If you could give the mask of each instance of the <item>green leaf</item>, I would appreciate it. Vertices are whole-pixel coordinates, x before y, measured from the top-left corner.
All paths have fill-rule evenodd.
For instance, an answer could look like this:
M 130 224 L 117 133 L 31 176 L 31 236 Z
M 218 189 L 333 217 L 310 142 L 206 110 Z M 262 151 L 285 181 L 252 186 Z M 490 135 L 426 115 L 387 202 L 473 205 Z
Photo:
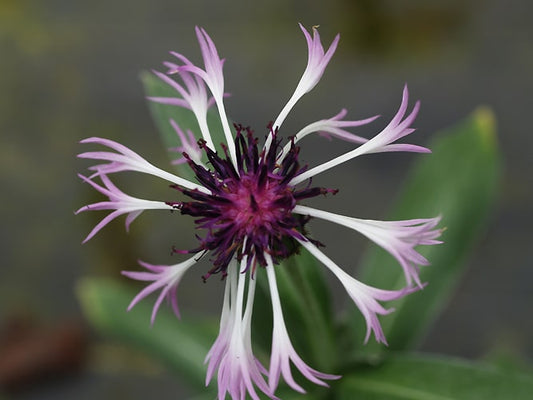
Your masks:
M 181 144 L 177 135 L 173 128 L 168 120 L 172 119 L 177 123 L 184 133 L 188 130 L 191 130 L 197 139 L 201 138 L 200 128 L 194 114 L 191 110 L 181 107 L 157 103 L 150 100 L 148 103 L 150 111 L 166 148 L 174 148 Z M 141 79 L 146 95 L 150 97 L 182 97 L 171 87 L 162 81 L 156 76 L 147 72 L 142 72 Z M 221 151 L 220 143 L 226 143 L 218 113 L 212 109 L 208 111 L 207 120 L 212 139 L 217 151 Z M 181 164 L 176 166 L 178 172 L 181 177 L 189 179 L 194 178 L 191 168 L 186 164 Z M 168 152 L 171 159 L 177 159 L 181 157 L 181 154 Z
M 338 399 L 343 400 L 361 399 L 370 400 L 484 400 L 530 399 L 533 392 L 533 377 L 463 360 L 439 356 L 419 355 L 392 355 L 382 364 L 374 367 L 360 368 L 349 375 L 345 375 L 337 386 Z
M 325 282 L 323 270 L 314 257 L 305 250 L 300 248 L 300 254 L 290 257 L 275 268 L 277 281 L 285 320 L 293 345 L 305 361 L 314 368 L 328 372 L 333 372 L 337 366 L 338 356 L 334 329 L 333 314 L 329 290 Z M 263 348 L 269 349 L 272 331 L 271 319 L 272 311 L 265 308 L 271 308 L 266 274 L 259 267 L 257 277 L 260 289 L 255 304 L 254 315 L 262 316 L 254 319 L 254 341 L 257 333 L 268 332 L 268 342 L 262 341 Z
M 205 378 L 206 368 L 203 361 L 216 335 L 217 327 L 204 322 L 192 321 L 179 321 L 170 311 L 160 308 L 154 325 L 150 327 L 150 320 L 153 304 L 147 301 L 138 303 L 132 311 L 125 312 L 135 293 L 119 283 L 107 279 L 85 278 L 77 285 L 77 292 L 83 310 L 91 324 L 95 326 L 101 333 L 130 343 L 163 361 L 170 367 L 184 376 L 191 385 L 205 390 Z
M 433 154 L 421 156 L 408 177 L 402 194 L 388 219 L 403 219 L 432 217 L 440 214 L 442 218 L 440 226 L 446 228 L 441 237 L 445 244 L 419 247 L 419 251 L 431 262 L 432 266 L 422 267 L 421 280 L 428 283 L 427 287 L 392 304 L 397 311 L 380 319 L 391 350 L 402 350 L 414 347 L 445 305 L 467 265 L 467 258 L 487 223 L 490 211 L 495 201 L 500 173 L 500 160 L 496 139 L 494 117 L 489 110 L 482 108 L 473 113 L 468 119 L 457 126 L 438 135 L 429 146 Z M 401 268 L 392 256 L 376 246 L 368 252 L 362 263 L 359 276 L 363 282 L 380 288 L 395 289 L 405 286 L 405 279 Z M 361 348 L 365 355 L 383 351 L 387 348 L 371 341 L 363 348 L 361 338 L 365 329 L 363 319 L 352 312 L 350 316 L 351 333 L 358 332 L 358 342 L 351 345 Z

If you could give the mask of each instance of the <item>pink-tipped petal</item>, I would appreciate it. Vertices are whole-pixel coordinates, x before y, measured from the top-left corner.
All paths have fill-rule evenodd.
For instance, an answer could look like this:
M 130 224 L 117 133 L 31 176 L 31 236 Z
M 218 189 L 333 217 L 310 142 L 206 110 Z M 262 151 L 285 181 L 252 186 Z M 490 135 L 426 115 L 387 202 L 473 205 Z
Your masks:
M 193 133 L 189 129 L 186 136 L 185 134 L 175 120 L 171 119 L 169 121 L 176 133 L 180 142 L 180 146 L 169 150 L 177 152 L 180 154 L 186 153 L 188 158 L 192 160 L 199 165 L 203 165 L 202 161 L 202 157 L 203 153 L 199 146 L 198 147 L 197 141 Z M 187 158 L 183 156 L 178 159 L 173 161 L 173 164 L 179 164 L 187 162 Z
M 267 253 L 265 253 L 267 264 L 266 270 L 268 279 L 274 319 L 273 324 L 273 333 L 269 374 L 269 386 L 271 391 L 274 392 L 278 385 L 280 376 L 283 376 L 284 381 L 293 389 L 301 393 L 305 393 L 305 390 L 294 380 L 291 370 L 291 362 L 300 372 L 300 373 L 310 381 L 316 384 L 327 387 L 329 385 L 322 379 L 332 380 L 341 378 L 341 376 L 322 373 L 308 366 L 296 352 L 290 340 L 285 324 L 275 276 L 274 267 L 271 256 Z
M 389 124 L 378 134 L 355 149 L 315 167 L 308 170 L 291 180 L 291 185 L 296 185 L 319 174 L 354 158 L 366 154 L 396 151 L 398 150 L 403 151 L 428 152 L 419 146 L 406 145 L 398 147 L 394 142 L 414 131 L 410 126 L 416 117 L 420 106 L 420 102 L 416 103 L 411 113 L 404 119 L 404 116 L 407 109 L 408 99 L 408 91 L 406 86 L 403 92 L 402 102 L 398 111 Z
M 324 51 L 317 28 L 313 26 L 313 36 L 312 39 L 308 31 L 304 28 L 302 24 L 298 24 L 304 34 L 308 48 L 308 62 L 303 74 L 295 90 L 289 100 L 283 108 L 273 124 L 274 131 L 279 129 L 288 115 L 299 99 L 312 90 L 317 84 L 321 78 L 328 64 L 336 49 L 340 36 L 337 34 L 326 53 Z M 267 152 L 270 147 L 273 136 L 269 135 L 264 147 Z
M 175 313 L 179 318 L 179 310 L 177 300 L 177 288 L 183 276 L 189 268 L 193 266 L 197 261 L 196 255 L 189 259 L 178 264 L 172 265 L 154 265 L 139 261 L 139 264 L 150 272 L 122 271 L 123 275 L 135 280 L 146 282 L 152 282 L 137 294 L 132 300 L 127 309 L 129 312 L 137 303 L 151 294 L 161 289 L 161 291 L 156 300 L 153 307 L 151 317 L 151 323 L 153 326 L 158 311 L 163 300 L 168 299 Z
M 83 241 L 84 244 L 88 241 L 106 225 L 114 219 L 123 214 L 127 214 L 125 223 L 127 232 L 131 224 L 143 211 L 152 209 L 163 209 L 170 210 L 173 208 L 164 202 L 153 201 L 140 199 L 127 195 L 117 188 L 106 175 L 99 175 L 105 186 L 99 185 L 92 180 L 80 174 L 78 176 L 85 182 L 89 184 L 95 189 L 109 198 L 109 201 L 100 202 L 84 206 L 77 210 L 75 214 L 86 211 L 107 210 L 114 210 L 100 221 Z
M 250 335 L 251 307 L 253 307 L 253 299 L 255 284 L 255 280 L 249 279 L 247 306 L 243 316 L 244 289 L 246 276 L 236 272 L 246 264 L 246 259 L 242 259 L 240 266 L 233 262 L 228 272 L 224 305 L 219 334 L 206 359 L 209 364 L 207 374 L 206 384 L 208 384 L 215 370 L 219 370 L 217 374 L 218 388 L 218 399 L 225 399 L 228 393 L 232 399 L 245 399 L 247 395 L 256 400 L 260 399 L 257 393 L 256 388 L 272 399 L 278 399 L 269 388 L 263 376 L 265 369 L 253 354 Z
M 295 206 L 294 212 L 301 214 L 326 220 L 355 230 L 368 238 L 390 253 L 400 264 L 403 269 L 409 287 L 414 281 L 419 287 L 423 286 L 419 277 L 419 266 L 429 265 L 429 261 L 414 249 L 417 245 L 432 245 L 440 243 L 434 239 L 438 239 L 443 230 L 436 227 L 440 221 L 440 216 L 434 218 L 391 221 L 385 221 L 369 220 L 354 218 L 328 212 L 305 206 Z
M 349 275 L 339 267 L 313 244 L 311 242 L 298 239 L 298 242 L 305 248 L 337 277 L 366 320 L 367 328 L 365 343 L 368 339 L 373 331 L 377 341 L 386 344 L 386 340 L 377 315 L 385 315 L 393 311 L 393 309 L 385 309 L 378 301 L 389 301 L 398 299 L 418 290 L 425 285 L 413 288 L 409 287 L 401 290 L 386 290 L 374 288 L 364 284 Z
M 188 189 L 196 189 L 203 192 L 208 192 L 207 188 L 170 173 L 154 166 L 139 155 L 126 147 L 116 142 L 110 140 L 95 137 L 86 139 L 79 143 L 94 143 L 102 145 L 116 151 L 117 153 L 107 151 L 79 153 L 78 157 L 82 158 L 105 161 L 109 161 L 109 163 L 100 164 L 88 168 L 96 172 L 89 178 L 124 171 L 134 171 L 152 175 Z

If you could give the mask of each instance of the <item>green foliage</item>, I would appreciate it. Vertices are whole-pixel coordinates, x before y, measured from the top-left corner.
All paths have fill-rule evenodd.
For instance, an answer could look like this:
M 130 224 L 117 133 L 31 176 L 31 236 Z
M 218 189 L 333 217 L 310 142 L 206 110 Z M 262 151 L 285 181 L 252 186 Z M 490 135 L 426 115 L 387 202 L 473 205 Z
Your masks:
M 153 303 L 148 302 L 139 302 L 131 312 L 126 312 L 127 307 L 135 295 L 134 291 L 117 282 L 106 279 L 86 278 L 78 284 L 77 293 L 86 317 L 101 334 L 126 342 L 147 352 L 184 376 L 191 385 L 205 390 L 205 368 L 203 361 L 216 335 L 217 327 L 216 323 L 207 323 L 203 321 L 180 321 L 165 307 L 159 310 L 156 320 L 153 326 L 149 324 Z
M 405 355 L 397 354 L 389 357 L 386 361 L 379 365 L 360 368 L 348 375 L 344 376 L 337 386 L 337 399 L 342 400 L 362 399 L 369 400 L 511 400 L 530 399 L 533 391 L 533 378 L 513 372 L 503 371 L 497 368 L 457 359 L 439 356 L 417 355 Z

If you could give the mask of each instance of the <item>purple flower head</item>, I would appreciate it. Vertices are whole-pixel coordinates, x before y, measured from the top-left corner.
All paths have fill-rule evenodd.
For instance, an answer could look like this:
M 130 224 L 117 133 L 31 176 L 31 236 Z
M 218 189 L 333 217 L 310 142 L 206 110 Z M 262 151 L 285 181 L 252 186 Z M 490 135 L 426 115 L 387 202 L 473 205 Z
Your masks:
M 124 271 L 123 275 L 148 284 L 131 302 L 128 310 L 150 294 L 158 292 L 151 318 L 152 324 L 162 302 L 166 299 L 178 317 L 177 288 L 184 274 L 203 256 L 212 264 L 202 275 L 204 280 L 217 273 L 226 281 L 218 336 L 206 357 L 206 384 L 217 378 L 219 400 L 229 395 L 232 399 L 259 398 L 261 392 L 273 400 L 281 378 L 295 391 L 305 392 L 293 375 L 294 368 L 309 381 L 323 386 L 340 376 L 318 371 L 307 364 L 293 347 L 283 316 L 282 300 L 277 289 L 276 272 L 282 262 L 304 248 L 330 271 L 338 279 L 366 321 L 366 343 L 373 334 L 377 342 L 387 343 L 379 319 L 394 310 L 383 303 L 401 298 L 425 287 L 419 276 L 420 267 L 430 264 L 417 250 L 417 246 L 438 244 L 441 230 L 437 228 L 440 217 L 392 221 L 379 221 L 336 214 L 306 206 L 305 200 L 321 195 L 336 194 L 337 190 L 312 185 L 311 178 L 361 155 L 398 151 L 429 152 L 425 147 L 397 142 L 414 131 L 412 125 L 421 105 L 417 101 L 410 112 L 408 90 L 405 86 L 399 110 L 384 129 L 368 140 L 350 131 L 372 122 L 378 117 L 350 121 L 345 119 L 346 109 L 331 118 L 322 119 L 304 126 L 296 133 L 282 131 L 282 123 L 299 99 L 314 88 L 320 80 L 338 45 L 338 34 L 325 51 L 316 28 L 310 33 L 300 25 L 306 40 L 308 52 L 307 65 L 294 92 L 277 117 L 260 136 L 267 136 L 262 145 L 251 129 L 237 124 L 233 131 L 225 112 L 223 64 L 213 41 L 203 29 L 196 28 L 204 65 L 200 67 L 181 54 L 172 52 L 176 62 L 166 62 L 167 73 L 153 72 L 176 92 L 176 98 L 153 97 L 149 100 L 192 110 L 198 122 L 198 131 L 181 131 L 179 121 L 169 120 L 181 144 L 173 149 L 183 156 L 173 163 L 188 164 L 195 177 L 195 182 L 158 168 L 130 149 L 111 140 L 98 138 L 85 139 L 80 143 L 104 146 L 107 150 L 81 153 L 78 157 L 102 162 L 89 168 L 94 173 L 88 178 L 80 174 L 80 178 L 109 199 L 82 207 L 77 211 L 112 210 L 87 236 L 86 241 L 117 216 L 126 215 L 126 227 L 145 210 L 165 209 L 195 219 L 198 243 L 193 249 L 173 251 L 182 254 L 194 254 L 188 259 L 171 266 L 140 263 L 147 271 Z M 398 290 L 371 287 L 351 276 L 320 249 L 321 243 L 310 237 L 307 226 L 315 217 L 353 229 L 383 248 L 397 260 L 405 275 L 405 287 Z M 254 356 L 251 327 L 256 281 L 264 276 L 256 273 L 259 267 L 266 270 L 273 313 L 272 346 L 268 367 Z M 151 175 L 170 183 L 182 195 L 180 200 L 167 199 L 160 201 L 145 200 L 126 195 L 111 182 L 109 174 L 130 171 Z M 301 163 L 302 139 L 313 133 L 341 140 L 348 146 L 346 153 L 311 168 Z M 207 120 L 208 108 L 215 104 L 225 138 L 221 153 L 215 150 Z
M 275 133 L 271 131 L 275 144 L 266 151 L 259 152 L 257 140 L 250 129 L 236 125 L 235 147 L 237 151 L 237 169 L 228 157 L 222 158 L 207 146 L 205 142 L 200 142 L 213 169 L 209 170 L 195 162 L 185 153 L 185 155 L 199 182 L 209 189 L 209 193 L 175 187 L 194 201 L 169 203 L 183 214 L 199 217 L 196 221 L 198 228 L 207 230 L 207 235 L 193 252 L 204 250 L 213 252 L 213 267 L 204 278 L 219 272 L 226 274 L 228 265 L 235 256 L 240 261 L 245 254 L 248 260 L 245 271 L 252 267 L 252 275 L 257 262 L 262 266 L 266 266 L 265 249 L 277 262 L 288 257 L 295 251 L 297 244 L 294 239 L 304 237 L 304 225 L 309 219 L 292 212 L 299 200 L 336 191 L 328 189 L 308 186 L 298 189 L 288 183 L 306 168 L 299 165 L 298 160 L 299 147 L 292 145 L 286 157 L 278 165 L 277 160 L 278 141 Z

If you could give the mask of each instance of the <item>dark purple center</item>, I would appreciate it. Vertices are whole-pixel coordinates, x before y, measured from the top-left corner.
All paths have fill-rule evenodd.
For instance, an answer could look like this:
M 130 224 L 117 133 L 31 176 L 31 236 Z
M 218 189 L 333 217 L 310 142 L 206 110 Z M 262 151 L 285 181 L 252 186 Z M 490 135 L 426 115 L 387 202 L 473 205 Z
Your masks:
M 202 278 L 207 279 L 210 275 L 221 272 L 225 275 L 229 263 L 235 255 L 239 261 L 247 255 L 247 269 L 251 267 L 254 272 L 257 262 L 261 267 L 266 265 L 264 252 L 269 253 L 276 264 L 288 257 L 298 249 L 298 243 L 294 238 L 304 239 L 304 227 L 309 218 L 291 212 L 299 200 L 327 193 L 336 193 L 335 190 L 309 186 L 298 189 L 289 184 L 293 178 L 304 171 L 306 167 L 300 167 L 298 161 L 299 148 L 292 144 L 289 151 L 278 164 L 279 141 L 271 130 L 274 139 L 268 151 L 259 153 L 257 141 L 250 129 L 235 124 L 236 132 L 235 142 L 237 161 L 237 170 L 224 148 L 225 158 L 221 157 L 207 146 L 203 140 L 199 140 L 199 145 L 205 152 L 213 170 L 209 170 L 195 163 L 184 153 L 199 182 L 212 192 L 208 195 L 199 191 L 175 187 L 193 200 L 190 202 L 168 202 L 184 214 L 198 217 L 195 221 L 198 227 L 207 230 L 206 236 L 200 239 L 199 247 L 185 252 L 192 253 L 203 251 L 211 251 L 214 257 L 213 268 Z

